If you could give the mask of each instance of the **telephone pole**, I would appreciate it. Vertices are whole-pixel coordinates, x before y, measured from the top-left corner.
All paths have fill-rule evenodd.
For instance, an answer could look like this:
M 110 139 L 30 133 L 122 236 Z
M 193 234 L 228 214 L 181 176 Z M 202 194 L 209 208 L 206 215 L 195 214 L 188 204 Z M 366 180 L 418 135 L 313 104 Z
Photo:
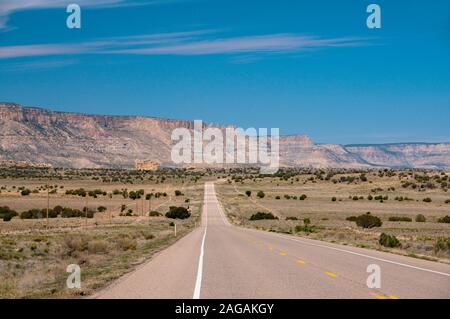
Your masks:
M 46 226 L 48 230 L 49 227 L 49 189 L 48 185 L 46 185 L 47 191 L 47 201 L 46 218 Z
M 85 225 L 87 226 L 88 206 L 88 202 L 89 194 L 86 194 L 86 200 L 85 215 Z

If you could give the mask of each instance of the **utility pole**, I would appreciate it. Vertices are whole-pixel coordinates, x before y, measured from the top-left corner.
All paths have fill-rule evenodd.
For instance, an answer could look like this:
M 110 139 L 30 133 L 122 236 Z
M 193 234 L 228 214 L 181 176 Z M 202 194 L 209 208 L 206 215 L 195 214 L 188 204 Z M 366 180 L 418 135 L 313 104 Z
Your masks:
M 142 196 L 142 216 L 144 216 L 144 212 L 145 198 L 145 189 L 144 192 Z
M 48 230 L 49 227 L 49 189 L 48 185 L 46 185 L 47 191 L 47 201 L 46 218 L 46 226 Z
M 86 200 L 85 215 L 85 225 L 87 226 L 88 206 L 88 202 L 89 194 L 86 194 Z

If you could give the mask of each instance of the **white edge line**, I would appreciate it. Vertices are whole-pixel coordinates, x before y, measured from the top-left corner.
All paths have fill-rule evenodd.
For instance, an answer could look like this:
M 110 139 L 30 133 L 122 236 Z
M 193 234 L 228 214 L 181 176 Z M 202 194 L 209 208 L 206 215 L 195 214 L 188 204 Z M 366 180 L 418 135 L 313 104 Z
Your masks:
M 278 234 L 268 233 L 264 235 L 270 235 L 278 237 L 308 245 L 329 249 L 359 256 L 380 261 L 414 269 L 432 273 L 450 277 L 450 274 L 437 271 L 425 268 L 423 268 L 406 264 L 385 259 L 359 253 L 354 252 L 347 250 L 328 246 L 319 244 L 311 243 L 281 235 Z M 263 232 L 261 231 L 257 231 L 261 233 Z
M 381 258 L 354 252 L 347 250 L 330 246 L 312 243 L 282 235 L 253 229 L 237 227 L 235 226 L 238 229 L 243 231 L 248 230 L 260 233 L 269 236 L 274 236 L 307 245 L 319 247 L 342 252 L 359 256 L 392 264 L 418 270 L 445 276 L 450 278 L 450 274 L 429 269 L 410 265 Z M 222 215 L 224 213 L 221 211 Z
M 205 186 L 205 193 L 204 197 L 205 201 L 204 203 L 205 223 L 205 229 L 203 237 L 201 246 L 200 251 L 198 266 L 196 280 L 193 297 L 193 299 L 200 299 L 201 287 L 202 279 L 203 267 L 204 247 L 207 230 L 208 220 L 207 210 L 206 183 Z

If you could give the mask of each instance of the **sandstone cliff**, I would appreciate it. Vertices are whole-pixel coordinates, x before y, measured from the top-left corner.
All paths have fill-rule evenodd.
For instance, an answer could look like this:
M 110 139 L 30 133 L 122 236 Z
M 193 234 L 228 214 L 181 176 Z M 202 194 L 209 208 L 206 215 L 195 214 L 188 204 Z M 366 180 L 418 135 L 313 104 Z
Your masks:
M 0 103 L 0 160 L 26 161 L 38 164 L 48 164 L 58 167 L 116 167 L 133 168 L 136 160 L 154 161 L 166 166 L 173 166 L 170 156 L 172 130 L 178 127 L 193 129 L 193 121 L 160 119 L 151 117 L 129 116 L 90 115 L 75 113 L 54 112 L 46 109 L 25 107 L 11 103 Z M 346 168 L 389 167 L 406 167 L 450 169 L 450 143 L 432 144 L 419 144 L 353 145 L 316 144 L 307 136 L 296 135 L 280 137 L 280 161 L 282 166 L 333 167 Z

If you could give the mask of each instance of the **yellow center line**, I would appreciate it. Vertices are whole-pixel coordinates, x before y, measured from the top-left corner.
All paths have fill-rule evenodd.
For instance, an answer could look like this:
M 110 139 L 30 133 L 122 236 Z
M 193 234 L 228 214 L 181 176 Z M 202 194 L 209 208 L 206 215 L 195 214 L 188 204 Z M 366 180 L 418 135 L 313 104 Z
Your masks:
M 330 272 L 326 272 L 324 273 L 332 277 L 337 277 L 337 274 Z
M 279 256 L 284 256 L 288 255 L 284 252 L 282 250 L 279 254 L 281 255 Z
M 300 259 L 299 260 L 298 258 L 297 263 L 300 264 L 304 265 L 305 263 L 305 261 Z
M 393 295 L 389 296 L 390 299 L 399 299 L 397 296 Z

